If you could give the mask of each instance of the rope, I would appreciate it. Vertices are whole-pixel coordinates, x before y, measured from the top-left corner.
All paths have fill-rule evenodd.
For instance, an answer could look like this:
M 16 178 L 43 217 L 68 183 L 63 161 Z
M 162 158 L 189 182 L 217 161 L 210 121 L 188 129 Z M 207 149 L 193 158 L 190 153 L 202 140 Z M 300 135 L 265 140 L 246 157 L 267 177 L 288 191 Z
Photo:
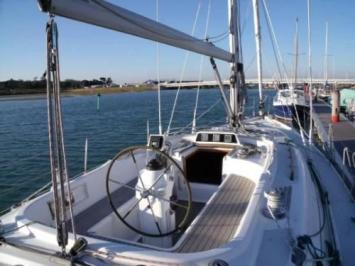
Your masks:
M 195 131 L 196 127 L 196 117 L 198 105 L 200 88 L 200 83 L 202 79 L 202 70 L 204 62 L 204 58 L 206 58 L 202 55 L 201 54 L 200 64 L 198 84 L 196 95 L 194 111 L 193 112 L 192 131 L 193 132 Z M 206 22 L 205 32 L 204 35 L 206 39 L 207 35 L 207 34 L 209 26 L 210 18 L 211 4 L 211 0 L 209 0 L 207 13 Z
M 185 55 L 183 66 L 179 81 L 179 86 L 175 97 L 169 122 L 167 130 L 167 132 L 165 133 L 169 134 L 171 125 L 174 115 L 175 110 L 176 108 L 177 102 L 181 88 L 181 84 L 184 76 L 187 63 L 190 53 L 190 51 L 187 51 Z M 196 26 L 200 11 L 201 7 L 201 0 L 198 5 L 197 10 L 195 15 L 195 19 L 194 21 L 191 35 L 193 36 L 195 32 Z
M 18 230 L 24 227 L 26 227 L 32 224 L 36 223 L 36 221 L 32 221 L 27 223 L 26 223 L 22 225 L 11 229 L 7 231 L 1 233 L 1 236 L 3 236 L 7 234 Z

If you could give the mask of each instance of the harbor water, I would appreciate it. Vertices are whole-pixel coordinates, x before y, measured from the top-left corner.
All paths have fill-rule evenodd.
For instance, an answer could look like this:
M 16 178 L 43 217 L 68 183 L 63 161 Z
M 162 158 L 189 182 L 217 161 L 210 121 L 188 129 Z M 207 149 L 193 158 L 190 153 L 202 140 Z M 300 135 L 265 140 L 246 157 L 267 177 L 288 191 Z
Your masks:
M 97 96 L 75 96 L 62 98 L 65 142 L 69 175 L 74 176 L 83 171 L 85 138 L 88 138 L 88 169 L 93 168 L 111 158 L 123 148 L 133 145 L 146 144 L 147 128 L 147 121 L 149 121 L 150 133 L 158 133 L 158 120 L 157 93 L 151 91 L 135 93 L 105 94 L 100 96 L 100 109 L 97 108 Z M 50 181 L 50 176 L 48 148 L 47 112 L 45 98 L 36 99 L 32 98 L 14 98 L 8 99 L 0 99 L 0 210 L 7 208 L 26 197 Z M 197 116 L 213 106 L 212 110 L 197 121 L 197 125 L 211 125 L 225 122 L 225 111 L 218 90 L 214 89 L 200 91 L 199 102 Z M 171 129 L 187 126 L 192 120 L 196 94 L 196 90 L 181 90 L 178 100 L 177 106 Z M 171 90 L 162 92 L 162 118 L 163 129 L 167 128 L 176 92 Z M 258 91 L 251 88 L 248 92 L 248 99 L 245 111 L 246 115 L 251 115 L 256 111 Z M 265 94 L 266 98 L 266 112 L 272 112 L 272 99 L 275 94 L 274 90 L 267 90 Z

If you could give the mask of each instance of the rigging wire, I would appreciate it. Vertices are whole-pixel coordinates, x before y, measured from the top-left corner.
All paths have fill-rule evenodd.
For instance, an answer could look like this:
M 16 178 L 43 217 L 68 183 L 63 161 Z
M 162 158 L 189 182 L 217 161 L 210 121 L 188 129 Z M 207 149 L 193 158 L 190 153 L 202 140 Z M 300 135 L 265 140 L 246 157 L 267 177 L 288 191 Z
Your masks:
M 196 120 L 199 120 L 200 119 L 208 113 L 223 100 L 222 99 L 221 96 L 218 100 L 207 109 L 198 116 L 197 116 Z M 176 134 L 183 132 L 184 130 L 192 125 L 192 122 L 190 122 L 190 123 L 175 133 Z
M 217 39 L 213 41 L 210 41 L 214 44 L 215 44 L 224 40 L 227 38 L 228 38 L 229 34 L 228 33 L 224 35 Z
M 169 122 L 166 133 L 169 134 L 176 107 L 177 103 L 177 102 L 181 88 L 181 85 L 186 68 L 188 59 L 189 59 L 190 51 L 185 52 L 185 56 L 181 73 L 179 81 L 179 84 L 175 97 Z M 192 36 L 194 35 L 198 19 L 201 7 L 201 2 L 200 0 L 196 11 L 196 12 L 191 34 Z
M 20 162 L 22 162 L 33 159 L 36 159 L 40 157 L 45 156 L 47 157 L 48 155 L 48 151 L 44 151 L 46 152 L 40 152 L 35 155 L 30 155 L 32 156 L 25 157 L 18 159 L 15 160 L 17 161 L 12 161 L 11 164 L 11 166 L 16 165 Z
M 6 195 L 8 195 L 14 192 L 17 192 L 25 187 L 27 191 L 27 185 L 29 184 L 38 182 L 45 178 L 48 178 L 50 175 L 51 171 L 46 171 L 45 173 L 39 174 L 32 178 L 26 179 L 22 182 L 18 182 L 11 184 L 9 184 L 9 188 L 2 190 L 1 195 L 2 197 Z
M 272 39 L 275 45 L 278 57 L 283 68 L 286 81 L 287 84 L 290 89 L 292 85 L 289 80 L 286 67 L 281 54 L 280 49 L 278 42 L 270 16 L 268 7 L 266 3 L 266 0 L 262 0 L 263 5 L 266 17 L 268 23 L 267 24 L 272 34 Z M 297 110 L 296 112 L 297 122 L 298 125 L 300 129 L 302 129 L 302 126 L 299 118 Z M 300 130 L 301 136 L 303 143 L 305 143 L 303 131 L 304 130 Z M 292 100 L 292 104 L 296 111 L 296 106 L 295 104 Z
M 245 30 L 246 26 L 246 25 L 250 15 L 251 11 L 251 6 L 252 8 L 251 3 L 253 2 L 249 1 L 248 0 L 248 4 L 244 13 L 245 14 L 247 15 L 245 16 L 243 21 L 241 25 L 241 34 L 242 36 Z M 241 17 L 240 15 L 239 17 Z M 240 8 L 239 9 L 240 11 Z
M 250 61 L 246 66 L 244 70 L 247 71 L 249 68 L 250 70 L 250 68 L 253 64 L 254 63 L 256 58 L 256 54 L 254 54 L 254 55 L 251 59 Z
M 284 74 L 286 81 L 287 84 L 291 85 L 291 83 L 289 81 L 287 70 L 287 69 L 283 60 L 283 58 L 281 54 L 280 49 L 278 42 L 271 19 L 271 18 L 268 7 L 266 3 L 266 0 L 262 0 L 263 5 L 267 22 L 269 23 L 267 23 L 270 33 L 271 31 L 273 45 L 275 45 L 275 48 L 277 52 L 277 54 L 276 58 L 280 61 Z
M 201 81 L 202 79 L 202 70 L 204 62 L 204 58 L 206 58 L 202 55 L 201 54 L 200 64 L 198 84 L 196 95 L 194 111 L 193 112 L 192 131 L 193 132 L 195 131 L 196 127 L 196 117 L 198 105 Z M 211 4 L 211 0 L 209 0 L 208 5 L 206 20 L 206 24 L 204 36 L 206 39 L 209 26 L 210 18 Z
M 160 47 L 159 42 L 156 42 L 156 52 L 157 56 L 156 61 L 157 82 L 158 90 L 158 123 L 159 133 L 160 135 L 162 134 L 162 130 L 161 111 L 161 95 L 160 76 Z M 156 0 L 156 20 L 158 23 L 159 19 L 159 0 Z
M 263 0 L 263 6 L 265 11 L 264 14 L 267 21 L 267 22 L 269 37 L 271 41 L 273 51 L 276 64 L 280 79 L 281 82 L 283 78 L 283 77 L 282 73 L 278 56 L 276 49 L 277 49 L 275 46 L 273 34 L 271 29 L 272 25 L 271 26 L 271 21 L 269 21 L 267 13 L 268 13 L 267 7 L 265 1 Z
M 204 38 L 205 40 L 209 40 L 218 39 L 224 36 L 229 34 L 229 33 L 228 29 L 227 31 L 225 31 L 220 34 L 213 36 L 209 36 L 205 35 Z M 208 12 L 210 12 L 209 10 Z
M 309 135 L 309 144 L 312 144 L 312 133 L 313 127 L 312 129 L 313 119 L 313 111 L 312 92 L 312 59 L 311 40 L 311 0 L 308 0 L 307 3 L 307 9 L 308 17 L 307 15 L 308 21 L 308 56 L 309 80 L 309 90 L 308 88 L 309 95 L 310 115 Z

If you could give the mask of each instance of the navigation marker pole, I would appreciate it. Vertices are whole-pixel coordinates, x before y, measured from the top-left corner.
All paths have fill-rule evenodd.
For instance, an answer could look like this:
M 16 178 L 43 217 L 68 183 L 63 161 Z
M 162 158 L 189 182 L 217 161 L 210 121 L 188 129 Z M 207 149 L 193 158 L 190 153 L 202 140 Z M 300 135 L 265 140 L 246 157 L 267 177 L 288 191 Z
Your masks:
M 97 95 L 97 111 L 101 110 L 100 109 L 100 99 L 101 95 L 99 92 Z

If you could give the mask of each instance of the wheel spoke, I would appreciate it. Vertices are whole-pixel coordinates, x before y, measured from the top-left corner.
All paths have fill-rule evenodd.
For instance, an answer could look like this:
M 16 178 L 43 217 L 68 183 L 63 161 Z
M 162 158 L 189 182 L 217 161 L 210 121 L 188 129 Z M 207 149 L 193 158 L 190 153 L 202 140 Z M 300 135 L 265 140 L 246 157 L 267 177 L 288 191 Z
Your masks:
M 164 201 L 168 202 L 178 207 L 185 208 L 183 209 L 188 209 L 188 206 L 183 205 L 170 200 L 164 198 L 151 193 L 152 196 Z
M 126 212 L 126 214 L 121 218 L 126 219 L 126 216 L 127 218 L 129 214 L 136 208 L 139 203 L 143 198 L 142 196 L 140 199 L 136 201 L 134 205 L 132 206 L 130 210 Z
M 171 163 L 168 167 L 166 167 L 162 174 L 158 177 L 156 181 L 154 181 L 154 182 L 150 187 L 148 190 L 150 191 L 159 181 L 164 175 L 172 165 Z
M 128 185 L 125 183 L 123 183 L 119 181 L 117 181 L 111 178 L 108 179 L 113 183 L 118 184 L 133 191 L 137 191 L 140 192 L 142 191 L 137 188 L 133 187 L 132 187 Z
M 162 232 L 159 225 L 158 221 L 154 213 L 154 212 L 151 202 L 149 198 L 149 195 L 147 198 L 149 205 L 149 206 L 151 210 L 154 221 L 158 230 L 161 235 L 162 233 Z
M 140 175 L 139 170 L 138 168 L 136 159 L 131 149 L 130 154 L 133 160 L 137 173 L 138 178 L 142 186 L 143 190 L 146 190 L 142 179 Z

